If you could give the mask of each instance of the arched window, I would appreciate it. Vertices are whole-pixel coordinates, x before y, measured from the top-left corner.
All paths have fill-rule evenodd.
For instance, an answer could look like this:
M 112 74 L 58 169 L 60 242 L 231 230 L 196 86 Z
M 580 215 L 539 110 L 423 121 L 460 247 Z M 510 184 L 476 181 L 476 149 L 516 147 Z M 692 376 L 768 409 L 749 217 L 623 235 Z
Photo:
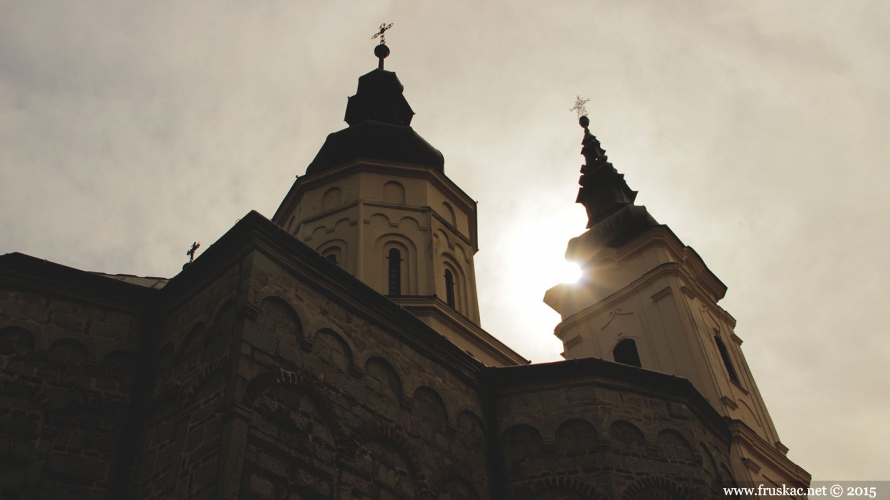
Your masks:
M 391 248 L 388 253 L 388 292 L 389 296 L 397 296 L 401 295 L 401 255 L 399 249 Z
M 613 350 L 613 357 L 615 362 L 638 367 L 642 367 L 635 341 L 631 339 L 624 339 L 617 344 Z
M 454 278 L 452 272 L 446 268 L 444 276 L 445 277 L 446 297 L 446 301 L 448 306 L 455 308 Z
M 719 334 L 715 334 L 714 338 L 723 361 L 729 376 L 732 381 L 736 383 L 740 383 L 730 357 L 728 351 Z
M 320 251 L 321 255 L 327 259 L 335 264 L 339 265 L 343 260 L 342 252 L 341 247 L 337 246 L 330 246 Z

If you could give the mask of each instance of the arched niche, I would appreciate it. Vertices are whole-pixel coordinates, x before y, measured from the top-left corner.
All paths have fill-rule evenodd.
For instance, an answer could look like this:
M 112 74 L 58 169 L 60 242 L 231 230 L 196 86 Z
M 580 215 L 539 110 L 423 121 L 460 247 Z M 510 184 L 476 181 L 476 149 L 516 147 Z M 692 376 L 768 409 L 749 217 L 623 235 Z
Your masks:
M 443 399 L 433 388 L 422 386 L 417 388 L 414 394 L 413 399 L 412 415 L 423 425 L 428 425 L 434 430 L 441 433 L 445 432 L 448 424 L 448 413 Z
M 258 327 L 263 331 L 267 333 L 271 333 L 276 339 L 280 340 L 285 339 L 293 341 L 299 344 L 303 337 L 303 328 L 299 317 L 290 304 L 280 297 L 270 296 L 263 299 L 260 304 L 260 311 L 256 321 Z
M 377 356 L 369 358 L 364 366 L 365 374 L 364 381 L 375 392 L 383 395 L 396 401 L 401 401 L 403 394 L 402 384 L 401 379 L 396 371 L 389 362 L 382 358 Z
M 352 351 L 346 341 L 338 334 L 330 329 L 322 329 L 317 332 L 314 338 L 312 352 L 325 362 L 335 367 L 342 372 L 347 373 L 351 372 L 354 362 Z
M 338 187 L 333 187 L 324 192 L 322 198 L 322 211 L 330 210 L 339 206 L 342 204 L 342 190 Z
M 26 355 L 33 352 L 35 343 L 33 335 L 25 329 L 16 327 L 8 327 L 0 330 L 0 355 Z
M 501 437 L 501 443 L 504 459 L 507 466 L 514 474 L 519 473 L 522 469 L 525 461 L 529 459 L 538 458 L 543 454 L 543 441 L 540 433 L 535 427 L 525 424 L 520 424 L 511 427 L 504 432 Z
M 52 344 L 48 351 L 48 358 L 51 364 L 70 367 L 82 365 L 87 359 L 88 355 L 88 350 L 84 344 L 74 339 L 67 338 L 56 341 Z
M 455 212 L 451 205 L 447 202 L 442 202 L 442 216 L 445 220 L 447 222 L 456 229 L 457 227 L 457 222 Z
M 401 183 L 394 181 L 389 181 L 384 184 L 383 191 L 383 202 L 400 205 L 405 205 L 406 201 L 406 192 L 404 187 Z
M 572 454 L 585 453 L 594 451 L 598 439 L 597 431 L 591 423 L 582 419 L 570 419 L 561 424 L 557 430 L 555 436 L 555 444 L 557 452 Z
M 690 444 L 679 432 L 669 429 L 665 429 L 660 432 L 657 437 L 657 443 L 665 457 L 672 460 L 678 460 L 688 462 L 695 462 L 694 453 Z
M 646 453 L 646 446 L 647 442 L 644 435 L 640 429 L 631 423 L 623 420 L 619 420 L 611 424 L 609 431 L 612 441 L 612 448 L 617 451 L 642 455 Z

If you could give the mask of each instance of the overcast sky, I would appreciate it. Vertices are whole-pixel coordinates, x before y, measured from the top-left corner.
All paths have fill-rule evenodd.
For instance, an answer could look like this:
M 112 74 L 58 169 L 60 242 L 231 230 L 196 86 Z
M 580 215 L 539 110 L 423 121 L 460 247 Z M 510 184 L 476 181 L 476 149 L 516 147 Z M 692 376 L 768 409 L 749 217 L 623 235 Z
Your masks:
M 209 246 L 252 208 L 270 218 L 298 173 L 302 175 L 328 134 L 342 128 L 347 96 L 354 95 L 358 77 L 376 67 L 371 38 L 380 22 L 393 22 L 387 68 L 397 72 L 416 114 L 412 127 L 445 155 L 445 173 L 478 202 L 480 250 L 475 259 L 483 327 L 534 362 L 560 360 L 561 344 L 551 333 L 560 318 L 540 301 L 556 277 L 568 239 L 583 233 L 587 218 L 576 197 L 582 132 L 571 109 L 576 94 L 587 97 L 592 130 L 649 212 L 695 249 L 730 290 L 721 305 L 736 318 L 746 357 L 791 459 L 821 480 L 890 479 L 889 330 L 888 326 L 890 214 L 890 2 L 824 0 L 788 1 L 402 1 L 0 1 L 0 253 L 19 252 L 85 270 L 169 277 L 178 273 L 193 240 Z

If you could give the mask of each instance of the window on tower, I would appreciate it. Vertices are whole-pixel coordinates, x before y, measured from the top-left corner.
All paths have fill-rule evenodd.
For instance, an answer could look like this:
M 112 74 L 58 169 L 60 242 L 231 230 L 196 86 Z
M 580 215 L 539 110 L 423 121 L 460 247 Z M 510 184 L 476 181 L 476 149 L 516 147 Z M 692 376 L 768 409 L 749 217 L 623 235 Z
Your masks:
M 401 255 L 398 249 L 393 248 L 388 251 L 388 296 L 397 296 L 401 295 Z
M 722 340 L 719 335 L 720 334 L 715 334 L 714 338 L 728 374 L 731 380 L 736 383 L 740 383 L 735 370 L 727 348 Z
M 445 279 L 446 297 L 446 302 L 449 307 L 455 308 L 454 280 L 453 275 L 451 271 L 446 269 L 444 275 Z
M 624 339 L 617 344 L 613 350 L 613 358 L 615 362 L 638 367 L 642 367 L 635 341 L 631 339 Z

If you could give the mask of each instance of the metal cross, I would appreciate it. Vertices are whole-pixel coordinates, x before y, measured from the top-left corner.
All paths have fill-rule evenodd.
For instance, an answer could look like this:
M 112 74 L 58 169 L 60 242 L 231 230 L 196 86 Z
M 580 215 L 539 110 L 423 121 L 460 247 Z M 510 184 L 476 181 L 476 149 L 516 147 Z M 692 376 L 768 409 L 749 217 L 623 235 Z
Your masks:
M 192 245 L 190 250 L 185 253 L 190 257 L 189 263 L 193 262 L 195 253 L 200 246 L 200 242 L 194 242 Z
M 383 45 L 385 44 L 385 31 L 389 30 L 392 27 L 394 23 L 389 23 L 388 26 L 385 22 L 380 25 L 379 31 L 371 38 L 374 39 L 380 37 L 380 44 Z
M 572 111 L 577 111 L 578 117 L 585 116 L 587 115 L 587 111 L 585 105 L 591 99 L 582 99 L 580 95 L 578 95 L 574 104 L 574 107 L 569 110 Z

